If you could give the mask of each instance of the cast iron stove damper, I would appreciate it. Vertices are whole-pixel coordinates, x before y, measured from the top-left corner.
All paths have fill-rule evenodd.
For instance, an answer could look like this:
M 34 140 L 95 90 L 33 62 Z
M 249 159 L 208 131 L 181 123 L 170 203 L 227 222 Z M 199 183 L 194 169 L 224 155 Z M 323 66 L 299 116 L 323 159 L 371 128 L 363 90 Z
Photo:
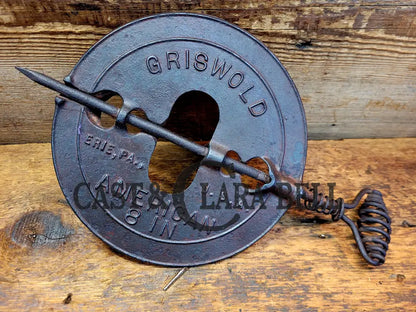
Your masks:
M 214 17 L 184 13 L 156 15 L 134 21 L 110 33 L 89 49 L 62 83 L 44 75 L 27 69 L 17 68 L 33 80 L 58 92 L 52 132 L 52 147 L 55 170 L 64 195 L 76 214 L 92 232 L 116 250 L 142 261 L 169 266 L 195 266 L 227 258 L 247 248 L 271 229 L 286 211 L 289 203 L 296 203 L 307 209 L 330 215 L 334 221 L 342 219 L 351 227 L 359 249 L 365 259 L 372 265 L 383 265 L 390 240 L 391 222 L 380 191 L 363 189 L 351 204 L 300 186 L 305 164 L 307 145 L 307 132 L 303 105 L 293 82 L 280 62 L 260 41 L 236 26 Z M 176 100 L 183 94 L 194 91 L 202 92 L 213 98 L 218 105 L 219 121 L 208 144 L 202 146 L 163 127 Z M 185 170 L 178 178 L 172 195 L 161 192 L 158 185 L 149 179 L 149 165 L 158 137 L 168 140 L 203 157 L 201 162 Z M 242 176 L 249 176 L 263 184 L 258 189 L 247 189 L 241 182 Z M 359 219 L 357 225 L 344 214 L 345 210 L 357 207 L 366 194 L 365 199 L 358 209 Z M 267 173 L 246 163 L 252 158 L 260 158 L 268 165 Z M 116 118 L 115 127 L 105 128 L 99 122 L 103 113 Z M 121 109 L 104 102 L 115 93 L 124 100 Z M 141 132 L 133 135 L 126 130 L 127 123 L 140 128 Z M 142 109 L 147 118 L 141 118 L 130 112 Z M 191 185 L 184 182 L 195 171 Z M 238 159 L 229 157 L 230 150 L 238 154 Z

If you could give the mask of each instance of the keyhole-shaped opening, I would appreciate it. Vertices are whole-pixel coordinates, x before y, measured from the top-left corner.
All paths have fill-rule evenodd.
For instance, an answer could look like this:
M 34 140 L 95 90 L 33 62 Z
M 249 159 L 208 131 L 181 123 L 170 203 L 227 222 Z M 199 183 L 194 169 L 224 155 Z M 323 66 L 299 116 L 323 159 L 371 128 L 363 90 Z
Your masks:
M 200 91 L 190 91 L 181 95 L 175 102 L 168 119 L 163 126 L 173 132 L 202 145 L 206 145 L 211 139 L 219 120 L 219 111 L 217 103 L 211 96 L 204 92 Z M 159 184 L 161 190 L 168 193 L 172 193 L 177 178 L 183 170 L 202 159 L 201 157 L 161 138 L 159 138 L 155 150 L 151 158 L 149 168 L 149 177 L 151 181 Z M 190 185 L 196 172 L 196 170 L 186 183 L 186 187 Z

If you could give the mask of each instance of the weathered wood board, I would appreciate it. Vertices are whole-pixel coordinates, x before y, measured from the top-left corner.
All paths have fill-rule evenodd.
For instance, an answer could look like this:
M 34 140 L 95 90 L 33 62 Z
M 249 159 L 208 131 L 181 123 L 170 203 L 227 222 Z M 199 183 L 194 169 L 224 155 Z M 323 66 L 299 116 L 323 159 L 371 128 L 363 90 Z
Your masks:
M 51 122 L 53 115 L 54 93 L 34 84 L 14 69 L 16 65 L 29 67 L 60 79 L 67 75 L 77 61 L 95 42 L 115 28 L 133 20 L 156 13 L 176 11 L 209 14 L 222 18 L 247 30 L 265 43 L 279 58 L 293 78 L 303 100 L 311 139 L 378 137 L 410 137 L 416 135 L 416 23 L 416 1 L 338 0 L 332 1 L 308 0 L 256 1 L 250 0 L 236 1 L 160 1 L 76 1 L 64 0 L 60 1 L 0 0 L 0 105 L 2 112 L 0 119 L 0 143 L 49 142 Z
M 350 200 L 364 185 L 382 190 L 393 220 L 393 236 L 386 264 L 373 269 L 364 263 L 355 246 L 349 228 L 341 222 L 332 223 L 313 214 L 291 209 L 266 236 L 245 251 L 229 259 L 213 264 L 189 269 L 166 293 L 162 288 L 178 269 L 143 264 L 115 253 L 91 233 L 75 216 L 63 197 L 54 174 L 49 144 L 0 145 L 1 180 L 0 205 L 0 311 L 7 311 L 183 311 L 352 311 L 414 311 L 416 306 L 416 202 L 413 197 L 416 192 L 415 180 L 416 172 L 416 139 L 365 139 L 367 140 L 310 141 L 304 181 L 325 183 L 336 182 L 335 194 Z M 161 143 L 161 157 L 154 162 L 162 164 L 166 155 L 177 160 L 172 167 L 182 165 L 190 159 L 173 149 L 169 143 Z M 167 168 L 158 172 L 162 179 L 170 180 L 174 177 Z

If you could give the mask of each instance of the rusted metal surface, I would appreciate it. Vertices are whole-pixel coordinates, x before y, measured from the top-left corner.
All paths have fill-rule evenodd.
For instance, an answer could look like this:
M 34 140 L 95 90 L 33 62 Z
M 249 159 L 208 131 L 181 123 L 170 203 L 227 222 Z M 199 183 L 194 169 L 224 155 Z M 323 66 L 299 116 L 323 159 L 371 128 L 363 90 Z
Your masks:
M 112 32 L 88 51 L 65 80 L 67 84 L 91 94 L 106 90 L 119 94 L 124 100 L 123 108 L 117 117 L 119 127 L 104 129 L 88 115 L 86 109 L 72 101 L 58 101 L 54 120 L 52 144 L 57 175 L 66 198 L 82 221 L 97 235 L 117 250 L 141 260 L 164 265 L 184 266 L 208 263 L 228 257 L 246 248 L 262 236 L 276 223 L 287 209 L 275 209 L 279 204 L 279 196 L 269 193 L 264 196 L 268 209 L 241 207 L 239 202 L 235 202 L 235 183 L 241 183 L 240 175 L 226 176 L 219 169 L 206 165 L 199 166 L 192 183 L 183 194 L 184 214 L 190 216 L 187 223 L 175 212 L 174 199 L 170 193 L 163 198 L 164 206 L 150 208 L 149 201 L 154 194 L 160 194 L 148 177 L 148 167 L 156 142 L 156 138 L 143 132 L 132 136 L 121 127 L 129 111 L 140 107 L 152 123 L 161 125 L 167 119 L 176 99 L 184 93 L 194 90 L 202 91 L 214 98 L 219 108 L 220 120 L 210 141 L 211 161 L 224 151 L 236 150 L 243 163 L 254 157 L 267 156 L 284 172 L 300 181 L 303 173 L 307 147 L 306 126 L 302 104 L 291 79 L 274 55 L 261 43 L 243 30 L 216 18 L 191 14 L 166 14 L 138 20 Z M 144 183 L 129 195 L 123 209 L 81 209 L 76 201 L 83 206 L 94 201 L 97 196 L 96 186 L 107 185 L 108 181 L 110 186 L 117 182 L 128 190 L 127 184 Z M 227 208 L 230 203 L 222 201 L 219 209 L 204 209 L 201 199 L 201 185 L 209 184 L 206 196 L 209 204 L 221 198 L 221 188 L 225 185 L 232 208 Z M 188 223 L 193 222 L 208 226 L 208 231 Z M 247 194 L 247 202 L 251 205 L 255 195 Z M 76 189 L 83 182 L 90 186 Z M 111 203 L 110 192 L 104 194 Z M 137 207 L 131 206 L 134 200 Z M 79 196 L 74 200 L 75 192 Z
M 288 199 L 292 206 L 294 204 L 309 210 L 327 215 L 331 215 L 333 221 L 343 220 L 351 229 L 360 252 L 365 260 L 370 264 L 375 266 L 382 265 L 385 261 L 386 255 L 390 241 L 391 229 L 391 220 L 386 206 L 383 200 L 381 192 L 365 188 L 360 191 L 351 203 L 345 203 L 343 198 L 334 199 L 333 194 L 326 196 L 319 192 L 316 183 L 310 191 L 303 185 L 298 183 L 292 178 L 281 174 L 269 160 L 268 162 L 271 181 L 261 188 L 265 191 L 270 191 L 284 198 Z M 365 195 L 364 202 L 359 206 L 357 225 L 348 217 L 344 214 L 346 210 L 357 208 Z
M 362 190 L 352 204 L 345 204 L 342 199 L 335 200 L 297 186 L 302 179 L 307 149 L 306 124 L 302 103 L 291 79 L 276 57 L 261 43 L 243 30 L 216 18 L 192 14 L 165 14 L 138 20 L 116 30 L 101 40 L 88 51 L 65 79 L 66 86 L 44 75 L 25 69 L 19 69 L 31 79 L 56 91 L 66 98 L 57 97 L 53 128 L 52 147 L 56 172 L 63 192 L 74 211 L 90 230 L 115 249 L 143 261 L 170 266 L 190 266 L 203 264 L 226 258 L 248 247 L 266 233 L 280 218 L 292 202 L 302 201 L 307 209 L 332 215 L 334 221 L 342 219 L 351 227 L 361 252 L 366 260 L 375 266 L 384 263 L 390 235 L 390 220 L 380 193 L 376 191 Z M 220 119 L 208 146 L 202 146 L 163 128 L 177 97 L 195 90 L 205 92 L 218 103 Z M 164 138 L 203 157 L 202 161 L 188 168 L 179 176 L 172 195 L 161 191 L 158 185 L 150 181 L 148 169 L 157 138 Z M 360 209 L 359 228 L 344 214 L 344 210 L 356 207 L 365 193 L 369 195 Z M 261 188 L 248 190 L 241 182 L 241 175 L 247 175 L 263 183 Z M 254 158 L 262 158 L 269 168 L 268 174 L 245 163 Z M 123 106 L 119 109 L 102 101 L 117 93 L 123 98 Z M 102 112 L 116 118 L 115 126 L 107 129 L 100 124 Z M 126 131 L 126 124 L 131 124 L 141 129 L 140 133 L 132 135 Z M 134 116 L 131 112 L 139 109 L 144 111 L 148 120 Z M 238 152 L 239 160 L 226 156 L 229 151 Z M 189 187 L 185 182 L 196 172 Z M 223 166 L 229 171 L 220 171 Z

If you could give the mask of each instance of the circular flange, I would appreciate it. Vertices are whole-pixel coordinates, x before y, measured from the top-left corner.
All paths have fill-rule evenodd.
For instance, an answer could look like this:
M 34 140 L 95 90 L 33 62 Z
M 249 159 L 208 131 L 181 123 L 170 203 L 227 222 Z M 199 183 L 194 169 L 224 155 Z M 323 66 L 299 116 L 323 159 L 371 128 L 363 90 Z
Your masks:
M 197 90 L 209 94 L 218 104 L 220 119 L 210 142 L 210 148 L 219 152 L 236 151 L 244 162 L 256 157 L 267 157 L 284 173 L 300 181 L 304 170 L 307 144 L 306 125 L 302 103 L 290 77 L 278 60 L 262 43 L 246 32 L 220 19 L 202 15 L 177 13 L 157 15 L 135 21 L 115 30 L 93 46 L 80 60 L 65 81 L 88 93 L 111 91 L 120 95 L 124 102 L 118 121 L 121 125 L 125 116 L 131 110 L 142 109 L 153 123 L 163 124 L 168 118 L 174 103 L 184 93 Z M 246 248 L 265 234 L 280 218 L 286 210 L 280 198 L 270 193 L 247 194 L 238 175 L 225 175 L 215 168 L 200 163 L 191 185 L 178 195 L 164 194 L 149 179 L 148 168 L 157 140 L 147 133 L 130 134 L 121 126 L 104 129 L 97 124 L 83 107 L 71 101 L 57 101 L 53 125 L 52 146 L 55 168 L 60 185 L 73 210 L 91 231 L 111 246 L 123 253 L 146 262 L 171 266 L 188 266 L 204 264 L 226 258 Z M 191 168 L 179 177 L 178 186 L 192 172 Z

